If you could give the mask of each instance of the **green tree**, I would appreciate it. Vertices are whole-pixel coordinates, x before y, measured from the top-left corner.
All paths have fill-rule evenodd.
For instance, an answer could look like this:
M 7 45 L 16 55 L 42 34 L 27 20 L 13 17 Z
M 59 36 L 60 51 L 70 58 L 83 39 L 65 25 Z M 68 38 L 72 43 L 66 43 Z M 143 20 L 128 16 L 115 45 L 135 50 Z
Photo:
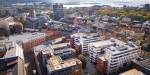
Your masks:
M 81 53 L 78 57 L 78 58 L 82 63 L 82 68 L 86 68 L 86 57 L 82 54 Z

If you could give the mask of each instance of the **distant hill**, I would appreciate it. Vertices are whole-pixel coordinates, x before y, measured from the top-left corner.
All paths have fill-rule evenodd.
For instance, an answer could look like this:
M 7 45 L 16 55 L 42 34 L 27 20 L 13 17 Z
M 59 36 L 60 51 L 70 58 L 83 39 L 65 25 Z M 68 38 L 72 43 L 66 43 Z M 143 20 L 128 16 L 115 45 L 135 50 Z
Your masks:
M 0 0 L 0 4 L 8 4 L 21 3 L 25 3 L 38 2 L 46 2 L 51 0 Z

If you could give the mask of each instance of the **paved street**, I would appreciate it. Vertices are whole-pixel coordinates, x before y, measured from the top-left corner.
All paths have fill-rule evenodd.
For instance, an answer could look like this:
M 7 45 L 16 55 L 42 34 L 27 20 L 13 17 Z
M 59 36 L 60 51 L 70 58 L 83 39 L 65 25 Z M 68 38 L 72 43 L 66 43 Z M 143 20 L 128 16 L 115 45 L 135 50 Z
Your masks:
M 34 58 L 33 53 L 29 52 L 31 53 L 24 53 L 25 59 L 25 63 L 27 70 L 27 75 L 36 75 L 38 74 L 34 74 L 33 71 L 34 70 L 36 70 L 35 62 Z
M 87 61 L 86 68 L 84 71 L 84 75 L 98 75 L 100 75 L 96 73 L 96 65 L 95 65 L 89 61 L 88 62 L 88 57 L 86 57 L 86 63 Z M 87 73 L 88 73 L 89 74 L 87 74 Z

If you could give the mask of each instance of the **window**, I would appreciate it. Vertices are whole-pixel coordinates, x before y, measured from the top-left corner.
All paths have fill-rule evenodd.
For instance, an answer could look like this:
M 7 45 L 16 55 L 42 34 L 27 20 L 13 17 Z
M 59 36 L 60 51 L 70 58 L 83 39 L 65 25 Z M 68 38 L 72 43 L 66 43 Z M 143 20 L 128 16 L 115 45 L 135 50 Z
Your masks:
M 125 63 L 124 62 L 123 67 L 126 67 L 127 65 L 127 63 Z

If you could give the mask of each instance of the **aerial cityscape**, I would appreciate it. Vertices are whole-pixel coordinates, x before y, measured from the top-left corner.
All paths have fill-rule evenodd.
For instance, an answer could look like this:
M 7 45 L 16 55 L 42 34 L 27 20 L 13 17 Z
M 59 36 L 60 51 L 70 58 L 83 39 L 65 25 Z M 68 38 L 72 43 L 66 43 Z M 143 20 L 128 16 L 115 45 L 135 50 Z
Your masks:
M 0 75 L 150 75 L 150 0 L 0 0 Z

